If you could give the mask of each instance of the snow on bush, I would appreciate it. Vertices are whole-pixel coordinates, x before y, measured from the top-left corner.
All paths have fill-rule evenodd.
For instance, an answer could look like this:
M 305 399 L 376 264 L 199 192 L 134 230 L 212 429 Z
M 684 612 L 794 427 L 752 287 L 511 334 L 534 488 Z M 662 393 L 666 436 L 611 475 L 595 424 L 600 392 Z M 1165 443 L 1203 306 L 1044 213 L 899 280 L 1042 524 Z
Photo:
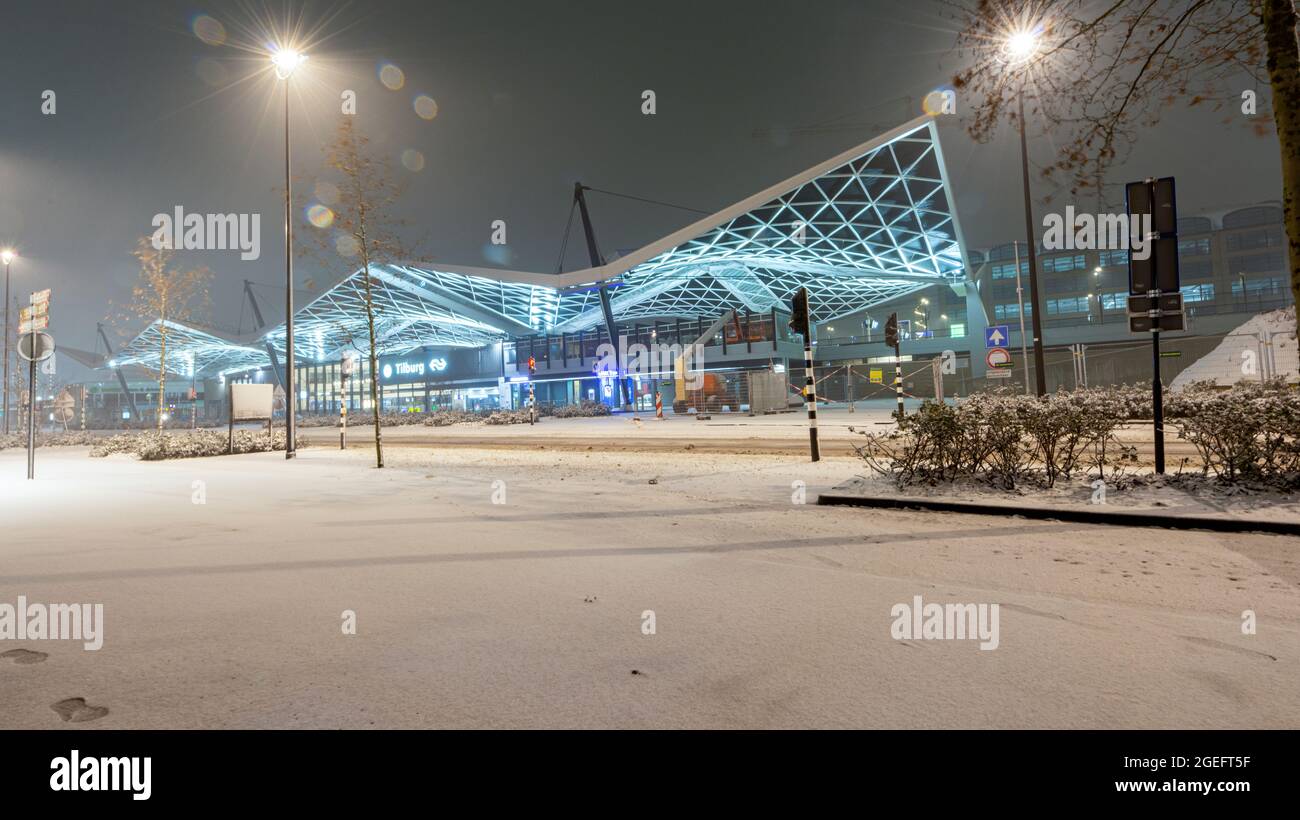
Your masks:
M 899 488 L 915 483 L 936 484 L 974 477 L 1009 491 L 1028 478 L 1040 480 L 1051 488 L 1058 479 L 1074 477 L 1089 465 L 1100 470 L 1127 455 L 1113 434 L 1135 409 L 1123 392 L 1103 389 L 1064 391 L 1039 399 L 1003 388 L 975 394 L 958 406 L 926 402 L 918 412 L 906 417 L 895 431 L 879 435 L 860 431 L 867 443 L 856 450 L 874 470 L 892 476 Z
M 121 434 L 99 441 L 89 454 L 93 457 L 101 457 L 116 453 L 128 453 L 146 461 L 226 455 L 230 452 L 231 443 L 226 432 L 211 430 L 199 430 L 180 434 L 150 432 Z M 285 450 L 285 435 L 283 430 L 276 430 L 273 445 L 268 439 L 267 435 L 260 431 L 238 430 L 233 434 L 233 454 Z M 300 440 L 296 445 L 301 448 L 305 444 Z
M 38 433 L 36 437 L 36 447 L 55 446 L 85 446 L 95 444 L 99 439 L 92 433 L 79 431 L 68 431 L 70 432 Z M 25 449 L 27 445 L 27 434 L 0 435 L 0 450 L 11 448 L 18 448 Z
M 892 477 L 899 488 L 918 483 L 933 485 L 974 478 L 1009 491 L 1028 479 L 1048 486 L 1093 470 L 1098 477 L 1114 478 L 1137 456 L 1134 448 L 1123 445 L 1114 434 L 1127 421 L 1152 418 L 1150 390 L 1137 385 L 1062 391 L 1041 398 L 1017 394 L 1005 388 L 975 394 L 958 406 L 927 402 L 890 433 L 875 434 L 857 430 L 867 441 L 856 450 L 873 470 Z M 1170 395 L 1165 404 L 1166 423 L 1198 450 L 1201 471 L 1225 482 L 1247 480 L 1285 488 L 1300 486 L 1300 393 L 1278 381 L 1239 384 L 1224 392 L 1202 384 Z
M 1197 449 L 1203 473 L 1212 473 L 1225 481 L 1251 481 L 1284 488 L 1300 487 L 1300 392 L 1287 386 L 1283 379 L 1261 382 L 1238 382 L 1228 390 L 1216 390 L 1211 383 L 1195 383 L 1170 397 L 1168 414 L 1181 437 Z
M 500 410 L 492 412 L 490 415 L 483 419 L 484 423 L 490 425 L 503 425 L 529 423 L 530 419 L 530 412 L 526 409 L 518 410 Z
M 575 405 L 545 406 L 541 408 L 541 414 L 552 416 L 556 418 L 590 417 L 611 416 L 610 408 L 605 404 L 598 402 L 584 400 L 579 404 Z

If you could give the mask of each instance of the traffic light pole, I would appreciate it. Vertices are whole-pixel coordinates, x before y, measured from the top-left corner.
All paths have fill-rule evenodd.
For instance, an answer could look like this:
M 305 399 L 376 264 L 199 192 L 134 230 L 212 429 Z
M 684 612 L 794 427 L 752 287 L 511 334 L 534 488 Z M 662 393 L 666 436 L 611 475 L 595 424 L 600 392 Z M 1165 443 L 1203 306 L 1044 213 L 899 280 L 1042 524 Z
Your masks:
M 1165 474 L 1165 449 L 1163 415 L 1163 392 L 1160 371 L 1160 334 L 1158 329 L 1151 332 L 1153 357 L 1153 405 L 1155 460 L 1155 474 Z
M 903 419 L 905 414 L 904 405 L 900 344 L 896 341 L 894 345 L 895 371 L 894 382 L 897 404 L 897 416 L 900 423 Z
M 27 475 L 27 479 L 34 480 L 34 455 L 36 439 L 35 434 L 36 373 L 36 360 L 37 350 L 35 329 L 30 334 L 29 384 L 28 422 Z
M 820 460 L 817 424 L 816 397 L 813 358 L 813 351 L 810 332 L 805 337 L 804 354 L 806 379 L 805 394 L 809 425 L 811 461 L 816 462 Z

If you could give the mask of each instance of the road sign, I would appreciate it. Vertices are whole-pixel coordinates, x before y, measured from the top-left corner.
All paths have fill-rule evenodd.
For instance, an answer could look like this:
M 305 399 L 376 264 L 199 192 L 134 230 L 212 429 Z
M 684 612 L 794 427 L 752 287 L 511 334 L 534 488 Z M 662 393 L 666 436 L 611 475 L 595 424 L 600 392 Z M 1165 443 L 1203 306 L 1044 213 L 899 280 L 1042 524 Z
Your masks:
M 49 289 L 31 293 L 30 302 L 34 305 L 41 303 L 49 303 L 51 291 Z
M 34 333 L 28 332 L 19 336 L 18 352 L 20 357 L 27 361 L 41 361 L 54 354 L 55 347 L 54 339 L 49 334 L 40 332 Z M 32 355 L 33 345 L 35 339 L 35 356 Z
M 43 330 L 48 327 L 49 318 L 46 314 L 38 317 L 21 322 L 19 326 L 19 334 L 29 334 Z
M 985 336 L 986 348 L 991 349 L 1000 348 L 1004 348 L 1009 338 L 1008 325 L 987 326 Z
M 42 302 L 42 303 L 20 308 L 20 321 L 26 322 L 34 318 L 48 316 L 48 302 Z
M 869 379 L 871 383 L 882 384 L 883 382 L 883 369 L 873 368 L 869 370 Z
M 1012 357 L 1008 350 L 1004 348 L 991 348 L 986 354 L 986 364 L 991 369 L 1007 368 L 1009 370 L 1012 365 Z
M 76 403 L 74 398 L 67 389 L 63 389 L 57 396 L 53 404 L 54 421 L 65 424 L 73 419 Z
M 986 377 L 991 378 L 1011 378 L 1013 374 L 1012 369 L 999 367 L 1000 368 L 992 368 L 986 371 Z

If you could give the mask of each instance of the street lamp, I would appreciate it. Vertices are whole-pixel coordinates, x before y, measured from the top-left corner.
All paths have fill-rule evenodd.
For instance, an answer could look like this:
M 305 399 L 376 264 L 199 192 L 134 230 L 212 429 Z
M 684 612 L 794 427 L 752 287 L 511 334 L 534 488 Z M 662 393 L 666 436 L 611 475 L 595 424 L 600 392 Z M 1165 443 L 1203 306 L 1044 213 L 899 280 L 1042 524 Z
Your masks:
M 0 251 L 0 259 L 5 267 L 5 280 L 4 313 L 5 318 L 3 352 L 4 350 L 3 379 L 3 405 L 2 407 L 4 432 L 7 436 L 10 431 L 9 393 L 10 385 L 9 367 L 10 363 L 10 266 L 13 259 L 16 255 L 12 249 L 7 248 Z
M 1018 94 L 1018 122 L 1022 164 L 1023 193 L 1028 253 L 1032 326 L 1034 340 L 1036 393 L 1039 397 L 1046 395 L 1046 382 L 1042 336 L 1041 316 L 1036 265 L 1036 246 L 1030 189 L 1024 106 L 1024 78 L 1023 71 Z M 1005 40 L 1003 50 L 1004 62 L 1010 67 L 1023 66 L 1031 61 L 1038 53 L 1040 42 L 1040 28 L 1027 26 L 1010 33 Z
M 278 78 L 285 81 L 284 110 L 285 195 L 286 285 L 286 359 L 285 365 L 286 459 L 292 459 L 296 456 L 295 437 L 296 396 L 295 382 L 293 272 L 291 211 L 292 207 L 290 168 L 290 121 L 289 110 L 290 92 L 289 81 L 294 71 L 308 58 L 294 49 L 280 48 L 273 52 L 270 58 Z

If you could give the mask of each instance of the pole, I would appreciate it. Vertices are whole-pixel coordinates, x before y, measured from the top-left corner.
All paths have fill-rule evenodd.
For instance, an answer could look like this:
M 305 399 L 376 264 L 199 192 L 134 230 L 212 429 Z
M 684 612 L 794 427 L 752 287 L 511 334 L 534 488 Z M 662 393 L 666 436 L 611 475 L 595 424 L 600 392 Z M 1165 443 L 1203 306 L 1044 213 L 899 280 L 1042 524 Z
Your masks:
M 845 366 L 846 374 L 846 400 L 849 406 L 849 413 L 855 412 L 855 401 L 853 396 L 852 381 L 852 365 L 850 364 Z
M 1160 335 L 1158 330 L 1153 330 L 1152 335 L 1153 367 L 1153 400 L 1155 455 L 1155 473 L 1160 474 L 1165 473 L 1165 457 L 1163 419 L 1163 405 L 1162 386 L 1160 374 Z
M 1022 157 L 1023 192 L 1030 281 L 1031 315 L 1035 361 L 1036 394 L 1040 397 L 1046 395 L 1046 382 L 1039 297 L 1036 267 L 1036 256 L 1034 236 L 1034 225 L 1030 189 L 1024 107 L 1024 91 L 1022 85 L 1019 94 L 1019 133 Z
M 813 350 L 811 342 L 811 326 L 809 326 L 809 333 L 805 335 L 805 344 L 804 349 L 806 382 L 805 391 L 806 405 L 809 423 L 811 461 L 816 462 L 820 460 L 817 425 L 816 398 L 813 358 Z
M 896 342 L 894 346 L 895 370 L 894 384 L 895 388 L 897 403 L 897 416 L 900 423 L 905 415 L 902 381 L 901 359 L 900 344 Z
M 8 435 L 10 428 L 10 404 L 9 400 L 10 382 L 10 341 L 11 337 L 10 320 L 10 262 L 5 263 L 5 298 L 4 310 L 5 314 L 4 339 L 3 347 L 4 353 L 3 376 L 3 418 L 4 433 Z
M 349 375 L 341 375 L 340 380 L 340 419 L 339 423 L 340 431 L 340 450 L 346 449 L 347 408 L 348 384 Z
M 285 459 L 293 459 L 296 455 L 295 437 L 296 433 L 295 415 L 296 411 L 295 367 L 296 363 L 294 352 L 292 231 L 291 212 L 292 200 L 290 170 L 290 78 L 286 76 L 284 117 L 285 133 L 285 227 L 286 249 L 286 384 L 286 442 Z
M 1025 325 L 1025 315 L 1023 293 L 1020 269 L 1020 260 L 1017 242 L 1013 242 L 1013 247 L 1015 259 L 1016 285 L 1020 331 L 1026 396 L 1031 392 L 1029 368 L 1029 358 L 1027 348 L 1028 342 Z
M 36 333 L 34 329 L 30 333 L 29 385 L 28 422 L 27 478 L 30 480 L 34 479 L 35 420 L 36 384 Z
M 529 386 L 529 422 L 530 426 L 534 425 L 536 416 L 535 391 L 535 385 L 530 377 Z

